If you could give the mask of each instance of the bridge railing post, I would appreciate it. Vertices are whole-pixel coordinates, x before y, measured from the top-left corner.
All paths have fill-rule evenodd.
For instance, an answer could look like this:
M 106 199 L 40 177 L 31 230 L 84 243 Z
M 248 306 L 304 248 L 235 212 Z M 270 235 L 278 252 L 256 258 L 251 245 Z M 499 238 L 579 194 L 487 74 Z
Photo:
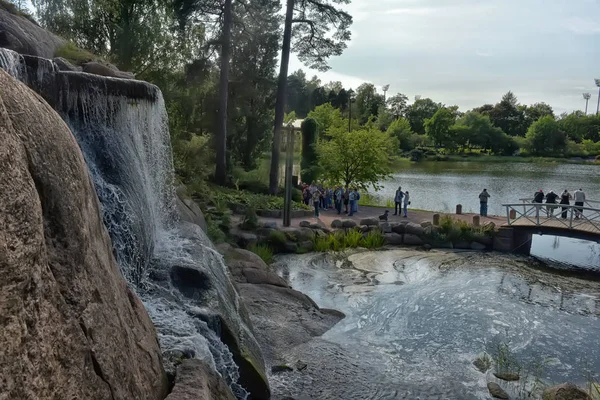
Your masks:
M 569 228 L 572 229 L 573 227 L 573 218 L 574 210 L 573 206 L 569 206 L 570 208 L 570 213 L 569 224 Z
M 510 206 L 506 206 L 507 220 L 508 225 L 511 225 L 510 212 L 510 208 L 511 208 Z
M 540 205 L 536 203 L 535 208 L 536 206 L 536 223 L 539 227 L 540 223 L 540 211 L 541 207 Z

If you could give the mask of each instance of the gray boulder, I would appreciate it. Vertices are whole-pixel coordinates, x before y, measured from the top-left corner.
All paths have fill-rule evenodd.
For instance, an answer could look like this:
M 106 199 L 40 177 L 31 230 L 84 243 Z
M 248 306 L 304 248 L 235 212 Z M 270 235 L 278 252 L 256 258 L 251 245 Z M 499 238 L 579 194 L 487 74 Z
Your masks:
M 424 244 L 423 240 L 417 236 L 410 234 L 406 234 L 402 237 L 404 238 L 403 243 L 407 245 L 412 245 L 419 246 Z
M 391 233 L 392 231 L 392 227 L 388 222 L 381 224 L 380 229 L 385 233 Z
M 61 57 L 55 57 L 53 60 L 55 64 L 56 64 L 60 71 L 75 72 L 81 72 L 82 68 L 74 65 L 67 60 Z
M 405 229 L 405 233 L 412 235 L 419 236 L 423 236 L 424 234 L 424 228 L 421 226 L 417 224 L 410 222 L 406 224 Z
M 340 220 L 338 219 L 334 219 L 331 224 L 331 228 L 335 229 L 339 229 L 343 227 L 343 222 Z
M 421 227 L 425 228 L 433 226 L 432 222 L 428 221 L 424 221 L 420 224 L 421 226 Z
M 402 235 L 401 235 L 394 233 L 385 233 L 384 235 L 386 243 L 390 245 L 401 245 L 403 244 L 403 240 Z
M 219 374 L 212 371 L 199 359 L 185 359 L 177 369 L 176 379 L 175 384 L 171 392 L 164 400 L 195 400 L 199 399 L 208 400 L 235 400 L 236 398 L 232 393 L 227 384 Z
M 311 226 L 311 222 L 309 221 L 303 220 L 305 221 L 300 221 L 299 226 L 299 227 L 304 228 L 310 228 Z
M 63 46 L 67 41 L 45 30 L 31 20 L 23 16 L 13 14 L 4 9 L 0 6 L 0 47 L 6 48 L 17 52 L 23 54 L 52 59 L 57 49 Z
M 392 232 L 399 234 L 403 234 L 406 233 L 406 225 L 405 223 L 402 223 L 398 224 L 391 224 Z
M 361 232 L 365 233 L 369 232 L 370 228 L 369 226 L 365 225 L 361 225 L 360 228 Z
M 486 250 L 486 246 L 483 244 L 477 242 L 473 242 L 470 244 L 470 248 L 473 250 L 481 251 Z
M 544 391 L 543 396 L 543 400 L 594 400 L 587 392 L 575 385 L 571 383 L 565 383 L 550 388 Z
M 348 219 L 346 219 L 342 221 L 342 227 L 347 229 L 350 228 L 354 228 L 358 225 L 357 224 L 354 220 Z
M 360 225 L 372 226 L 376 226 L 379 225 L 379 222 L 377 218 L 365 218 L 360 220 Z
M 198 205 L 190 198 L 187 195 L 185 186 L 182 185 L 177 188 L 176 193 L 176 203 L 180 216 L 183 221 L 189 222 L 199 226 L 205 232 L 207 232 L 207 224 L 202 212 Z

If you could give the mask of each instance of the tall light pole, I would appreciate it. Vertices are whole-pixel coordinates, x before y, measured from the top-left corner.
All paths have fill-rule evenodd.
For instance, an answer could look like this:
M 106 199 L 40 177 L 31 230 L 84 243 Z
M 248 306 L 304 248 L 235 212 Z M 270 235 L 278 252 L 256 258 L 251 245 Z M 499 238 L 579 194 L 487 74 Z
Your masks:
M 591 94 L 589 93 L 583 93 L 583 98 L 584 98 L 586 102 L 585 109 L 585 114 L 583 115 L 587 115 L 588 105 L 589 99 L 591 98 Z
M 348 92 L 348 103 L 349 101 L 348 107 L 349 111 L 348 128 L 348 132 L 351 132 L 351 122 L 352 118 L 351 117 L 352 105 L 354 98 L 354 93 L 355 93 L 351 88 Z
M 597 115 L 600 115 L 600 79 L 595 79 L 595 83 L 598 88 L 599 88 L 599 92 L 597 108 Z
M 383 86 L 382 89 L 384 93 L 384 105 L 386 101 L 386 96 L 388 89 L 389 91 L 390 84 L 387 84 Z

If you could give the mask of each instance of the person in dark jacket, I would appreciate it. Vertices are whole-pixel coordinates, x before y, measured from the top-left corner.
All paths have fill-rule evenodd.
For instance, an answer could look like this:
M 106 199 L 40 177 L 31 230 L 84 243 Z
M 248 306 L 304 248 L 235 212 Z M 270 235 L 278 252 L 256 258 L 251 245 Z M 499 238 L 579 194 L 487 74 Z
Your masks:
M 534 195 L 533 203 L 543 203 L 544 197 L 545 197 L 544 194 L 543 190 L 538 190 Z
M 547 217 L 549 218 L 553 216 L 554 209 L 555 207 L 551 205 L 556 204 L 558 197 L 558 195 L 551 190 L 547 193 L 546 198 L 546 204 L 552 204 L 546 207 Z
M 565 189 L 561 196 L 560 204 L 566 205 L 570 205 L 570 200 L 572 199 L 572 195 Z M 566 220 L 568 212 L 568 207 L 563 207 L 562 210 L 562 218 Z

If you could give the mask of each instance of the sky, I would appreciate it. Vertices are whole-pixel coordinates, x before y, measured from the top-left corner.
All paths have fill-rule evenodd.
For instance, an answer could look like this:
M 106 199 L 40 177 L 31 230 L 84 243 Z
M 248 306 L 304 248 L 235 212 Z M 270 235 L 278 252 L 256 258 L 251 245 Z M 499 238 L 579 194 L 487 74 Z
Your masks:
M 416 94 L 449 105 L 458 105 L 462 111 L 488 103 L 495 104 L 510 89 L 524 105 L 543 101 L 551 105 L 557 114 L 585 109 L 584 91 L 592 94 L 588 112 L 595 111 L 599 93 L 593 78 L 600 78 L 600 0 L 353 0 L 347 9 L 354 18 L 352 29 L 352 39 L 343 55 L 330 59 L 331 70 L 325 73 L 309 70 L 293 56 L 289 66 L 290 73 L 301 68 L 311 77 L 316 74 L 324 83 L 340 80 L 346 87 L 355 88 L 367 81 L 379 87 L 390 83 L 388 96 L 401 92 L 412 100 Z

